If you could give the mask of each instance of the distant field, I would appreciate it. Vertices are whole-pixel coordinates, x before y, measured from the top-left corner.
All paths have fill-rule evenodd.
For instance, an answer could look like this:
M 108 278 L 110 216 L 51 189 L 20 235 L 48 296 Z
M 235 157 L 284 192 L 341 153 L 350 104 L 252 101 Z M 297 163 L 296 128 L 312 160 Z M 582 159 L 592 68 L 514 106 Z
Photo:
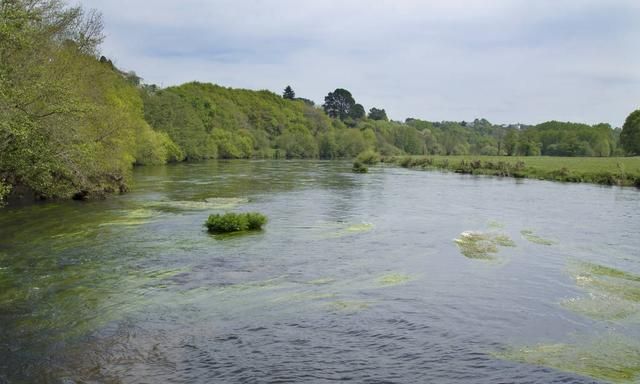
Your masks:
M 600 184 L 628 186 L 640 186 L 640 157 L 599 158 L 595 157 L 548 157 L 544 156 L 536 157 L 478 156 L 401 156 L 384 158 L 383 161 L 409 168 L 436 169 L 444 169 L 460 173 L 494 175 L 498 176 L 541 179 L 570 182 L 586 182 Z

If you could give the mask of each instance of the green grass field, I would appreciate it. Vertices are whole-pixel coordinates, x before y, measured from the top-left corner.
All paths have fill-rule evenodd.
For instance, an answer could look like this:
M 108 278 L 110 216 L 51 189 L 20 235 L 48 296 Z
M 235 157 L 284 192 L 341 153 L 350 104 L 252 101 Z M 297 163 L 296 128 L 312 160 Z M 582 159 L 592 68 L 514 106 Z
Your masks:
M 549 157 L 545 156 L 535 157 L 480 156 L 401 156 L 384 158 L 383 161 L 409 168 L 436 169 L 443 169 L 459 173 L 492 175 L 509 177 L 526 178 L 571 182 L 584 182 L 609 185 L 632 186 L 640 187 L 640 157 L 599 158 L 595 157 Z

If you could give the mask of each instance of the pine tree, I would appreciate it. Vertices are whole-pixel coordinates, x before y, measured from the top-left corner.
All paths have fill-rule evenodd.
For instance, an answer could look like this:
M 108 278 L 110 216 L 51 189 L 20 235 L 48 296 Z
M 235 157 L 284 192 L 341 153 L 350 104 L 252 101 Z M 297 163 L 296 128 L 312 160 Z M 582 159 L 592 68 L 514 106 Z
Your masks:
M 284 90 L 283 94 L 283 98 L 286 99 L 292 100 L 295 99 L 295 93 L 291 87 L 291 86 L 288 85 Z

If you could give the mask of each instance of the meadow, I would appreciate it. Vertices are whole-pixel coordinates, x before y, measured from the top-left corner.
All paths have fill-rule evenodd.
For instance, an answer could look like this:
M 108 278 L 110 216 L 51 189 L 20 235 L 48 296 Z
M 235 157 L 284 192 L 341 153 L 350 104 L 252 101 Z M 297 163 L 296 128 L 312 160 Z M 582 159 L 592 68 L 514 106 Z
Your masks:
M 547 180 L 567 182 L 583 182 L 608 185 L 631 186 L 640 187 L 640 157 L 568 157 L 532 156 L 469 156 L 406 156 L 386 157 L 381 160 L 386 163 L 396 164 L 406 168 L 441 169 L 466 174 L 491 175 L 498 176 Z

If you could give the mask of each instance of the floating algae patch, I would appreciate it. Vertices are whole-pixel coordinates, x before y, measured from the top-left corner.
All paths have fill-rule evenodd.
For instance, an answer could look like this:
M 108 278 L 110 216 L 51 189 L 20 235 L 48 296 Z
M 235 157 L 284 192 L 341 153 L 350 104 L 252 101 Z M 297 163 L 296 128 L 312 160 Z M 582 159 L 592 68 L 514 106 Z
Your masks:
M 371 223 L 360 223 L 358 224 L 354 224 L 350 225 L 343 230 L 347 232 L 348 233 L 358 233 L 371 231 L 374 227 L 375 226 Z
M 334 301 L 327 304 L 328 309 L 335 312 L 343 312 L 352 313 L 361 311 L 369 308 L 371 303 L 370 302 L 353 300 L 337 300 L 339 301 Z
M 575 280 L 577 286 L 587 291 L 589 295 L 588 297 L 571 299 L 561 302 L 562 306 L 577 313 L 600 320 L 618 320 L 634 318 L 640 318 L 640 276 L 610 267 L 588 262 L 574 262 L 569 269 L 572 276 Z
M 573 298 L 561 301 L 561 306 L 575 313 L 598 320 L 627 320 L 633 318 L 639 319 L 640 309 L 640 305 L 614 296 L 598 294 L 591 294 L 587 297 Z
M 637 383 L 640 378 L 640 345 L 637 341 L 633 342 L 620 336 L 610 336 L 592 340 L 579 342 L 572 344 L 544 344 L 528 347 L 510 349 L 494 354 L 496 358 L 524 363 L 542 366 L 586 376 L 614 383 Z
M 454 240 L 460 251 L 464 256 L 471 259 L 486 260 L 495 260 L 499 251 L 499 247 L 514 247 L 515 243 L 505 234 L 479 232 L 473 231 L 464 231 L 458 238 Z
M 140 209 L 126 210 L 118 211 L 118 215 L 115 220 L 99 224 L 100 227 L 109 226 L 133 226 L 146 224 L 153 221 L 150 219 L 152 219 L 160 214 L 158 211 L 142 208 Z
M 399 273 L 391 273 L 386 275 L 382 276 L 377 279 L 378 284 L 385 286 L 391 286 L 400 285 L 408 282 L 415 279 L 410 275 Z
M 531 230 L 523 230 L 522 229 L 521 234 L 524 238 L 530 242 L 541 245 L 552 245 L 556 243 L 554 241 L 543 238 L 537 235 Z
M 498 234 L 493 236 L 493 238 L 496 244 L 503 247 L 515 247 L 516 245 L 514 241 L 506 235 L 502 234 Z
M 198 201 L 157 201 L 148 203 L 147 206 L 159 209 L 170 210 L 187 211 L 210 210 L 223 210 L 232 209 L 249 202 L 249 198 L 220 198 L 216 197 Z

